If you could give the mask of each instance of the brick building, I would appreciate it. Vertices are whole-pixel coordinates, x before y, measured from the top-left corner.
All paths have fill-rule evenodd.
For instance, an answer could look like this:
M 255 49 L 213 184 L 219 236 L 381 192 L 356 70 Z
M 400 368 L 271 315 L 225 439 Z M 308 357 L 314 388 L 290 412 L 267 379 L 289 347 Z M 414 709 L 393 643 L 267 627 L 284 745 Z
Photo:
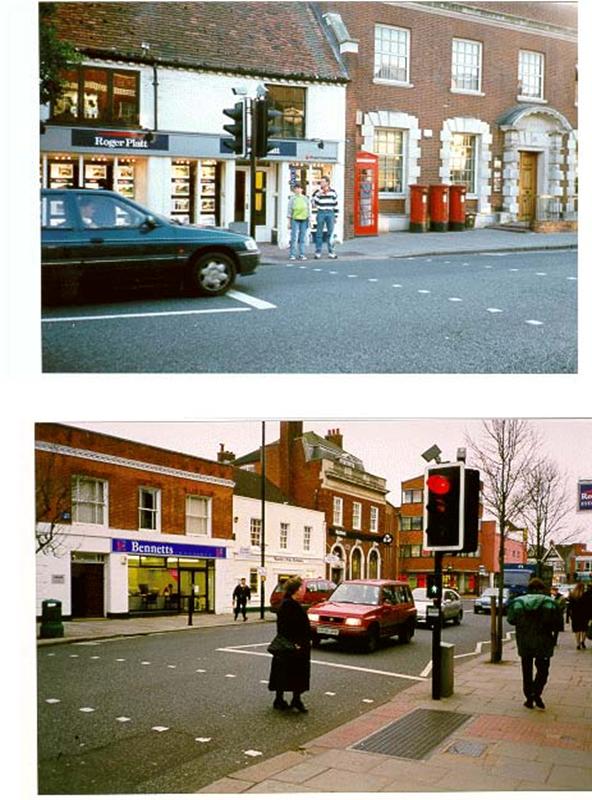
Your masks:
M 131 613 L 188 612 L 191 586 L 195 586 L 195 611 L 214 612 L 228 605 L 228 589 L 236 579 L 230 549 L 233 544 L 233 470 L 231 466 L 115 437 L 54 423 L 38 423 L 35 430 L 36 500 L 36 530 L 38 546 L 46 543 L 37 555 L 37 593 L 39 614 L 42 599 L 60 599 L 64 616 L 116 616 Z
M 398 577 L 409 581 L 412 586 L 425 586 L 427 582 L 427 575 L 434 572 L 434 557 L 432 552 L 423 550 L 424 480 L 424 475 L 403 481 L 401 485 L 402 499 L 399 515 L 398 558 Z M 443 562 L 443 583 L 463 593 L 477 593 L 486 586 L 494 586 L 494 575 L 499 572 L 499 554 L 500 536 L 494 521 L 480 519 L 478 550 L 473 553 L 454 555 L 445 555 Z M 506 563 L 526 563 L 527 555 L 526 543 L 520 536 L 508 534 L 504 544 L 504 558 Z
M 347 92 L 346 205 L 348 212 L 346 235 L 352 235 L 354 200 L 353 164 L 361 150 L 378 156 L 379 229 L 383 231 L 408 228 L 409 185 L 462 184 L 467 187 L 466 209 L 476 214 L 476 225 L 514 221 L 530 222 L 534 216 L 575 218 L 577 210 L 577 3 L 543 2 L 325 2 L 319 4 L 328 33 L 345 64 L 350 81 Z
M 329 556 L 328 577 L 337 582 L 347 578 L 391 576 L 394 562 L 392 545 L 394 538 L 392 507 L 387 510 L 386 496 L 388 492 L 385 479 L 368 473 L 361 460 L 343 448 L 343 438 L 338 429 L 331 430 L 323 437 L 311 431 L 304 432 L 302 421 L 281 421 L 280 426 L 280 439 L 265 446 L 265 469 L 267 478 L 297 505 L 321 511 L 325 514 L 327 536 L 325 553 Z M 237 458 L 234 464 L 242 468 L 261 472 L 261 449 Z

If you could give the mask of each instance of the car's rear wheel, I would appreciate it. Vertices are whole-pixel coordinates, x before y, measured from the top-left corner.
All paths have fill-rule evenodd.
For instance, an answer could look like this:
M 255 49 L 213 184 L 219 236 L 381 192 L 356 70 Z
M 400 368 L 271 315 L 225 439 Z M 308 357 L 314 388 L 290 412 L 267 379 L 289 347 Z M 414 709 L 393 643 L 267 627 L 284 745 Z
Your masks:
M 379 632 L 376 627 L 372 627 L 369 631 L 365 643 L 367 653 L 372 653 L 376 651 L 379 645 Z
M 405 625 L 400 631 L 398 635 L 399 642 L 403 644 L 408 644 L 411 640 L 414 634 L 414 628 L 409 625 Z
M 461 610 L 458 615 L 454 618 L 454 624 L 458 625 L 460 624 L 463 617 L 463 611 Z
M 236 269 L 232 258 L 227 254 L 219 252 L 209 252 L 201 255 L 194 259 L 189 268 L 188 277 L 190 288 L 201 295 L 210 296 L 217 296 L 226 292 L 233 283 L 236 275 Z

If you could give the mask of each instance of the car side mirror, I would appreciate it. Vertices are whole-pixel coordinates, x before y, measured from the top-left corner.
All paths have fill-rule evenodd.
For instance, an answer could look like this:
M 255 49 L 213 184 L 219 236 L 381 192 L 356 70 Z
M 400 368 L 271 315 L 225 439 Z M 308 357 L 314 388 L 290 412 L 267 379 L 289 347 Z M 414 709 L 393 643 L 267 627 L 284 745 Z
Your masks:
M 141 227 L 147 230 L 152 230 L 157 227 L 157 222 L 155 216 L 149 215 L 145 217 Z

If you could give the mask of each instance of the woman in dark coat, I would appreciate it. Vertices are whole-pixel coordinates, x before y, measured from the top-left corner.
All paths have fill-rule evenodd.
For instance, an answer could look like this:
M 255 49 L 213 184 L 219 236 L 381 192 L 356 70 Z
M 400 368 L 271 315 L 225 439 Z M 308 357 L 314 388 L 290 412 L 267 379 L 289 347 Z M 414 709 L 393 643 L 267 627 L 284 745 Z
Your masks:
M 570 593 L 568 601 L 568 607 L 569 617 L 571 620 L 572 630 L 576 637 L 577 649 L 585 649 L 585 642 L 588 623 L 592 617 L 592 592 L 590 588 L 586 591 L 583 582 L 578 582 L 574 588 Z
M 284 598 L 277 612 L 277 634 L 286 638 L 295 645 L 295 650 L 273 654 L 268 688 L 276 693 L 273 708 L 281 710 L 292 708 L 304 713 L 308 712 L 301 700 L 301 694 L 309 690 L 310 681 L 311 630 L 307 614 L 293 596 L 300 587 L 302 582 L 299 578 L 291 578 L 286 582 Z M 282 695 L 286 691 L 290 691 L 294 694 L 290 706 Z

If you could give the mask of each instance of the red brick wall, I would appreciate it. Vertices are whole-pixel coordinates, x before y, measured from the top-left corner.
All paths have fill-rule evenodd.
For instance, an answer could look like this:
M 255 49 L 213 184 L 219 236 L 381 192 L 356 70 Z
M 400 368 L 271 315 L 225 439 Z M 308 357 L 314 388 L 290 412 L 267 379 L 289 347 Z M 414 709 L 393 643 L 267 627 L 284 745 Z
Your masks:
M 232 539 L 232 507 L 233 489 L 186 478 L 161 474 L 114 464 L 107 464 L 88 459 L 36 451 L 36 472 L 38 481 L 45 481 L 50 473 L 55 484 L 69 486 L 72 476 L 81 475 L 108 481 L 109 527 L 132 531 L 138 531 L 138 499 L 140 486 L 161 490 L 161 533 L 185 534 L 185 498 L 189 493 L 212 499 L 212 535 L 218 538 Z M 66 445 L 76 448 L 141 461 L 146 463 L 228 479 L 232 481 L 232 468 L 215 462 L 101 434 L 51 423 L 38 423 L 36 427 L 36 440 Z
M 577 109 L 574 104 L 577 45 L 563 40 L 425 12 L 386 3 L 360 2 L 329 2 L 320 4 L 324 9 L 340 13 L 352 37 L 359 41 L 359 53 L 345 56 L 351 80 L 347 90 L 346 207 L 353 210 L 353 164 L 362 144 L 361 130 L 356 124 L 356 110 L 364 112 L 383 110 L 399 111 L 418 117 L 420 128 L 433 130 L 432 138 L 421 138 L 420 184 L 439 183 L 440 149 L 440 133 L 444 119 L 459 116 L 473 117 L 489 123 L 493 132 L 492 157 L 502 157 L 502 139 L 495 122 L 499 116 L 517 104 L 518 52 L 522 48 L 545 54 L 545 98 L 550 106 L 564 114 L 573 126 L 577 126 Z M 410 29 L 410 79 L 413 89 L 373 84 L 374 28 L 376 22 Z M 486 96 L 453 94 L 450 90 L 452 43 L 454 36 L 482 42 L 482 90 Z M 549 8 L 549 3 L 483 3 L 484 7 L 496 8 L 516 14 L 521 13 L 530 18 L 573 25 L 574 12 Z M 381 201 L 381 212 L 393 212 L 392 201 Z M 346 220 L 348 237 L 353 234 L 351 213 Z

